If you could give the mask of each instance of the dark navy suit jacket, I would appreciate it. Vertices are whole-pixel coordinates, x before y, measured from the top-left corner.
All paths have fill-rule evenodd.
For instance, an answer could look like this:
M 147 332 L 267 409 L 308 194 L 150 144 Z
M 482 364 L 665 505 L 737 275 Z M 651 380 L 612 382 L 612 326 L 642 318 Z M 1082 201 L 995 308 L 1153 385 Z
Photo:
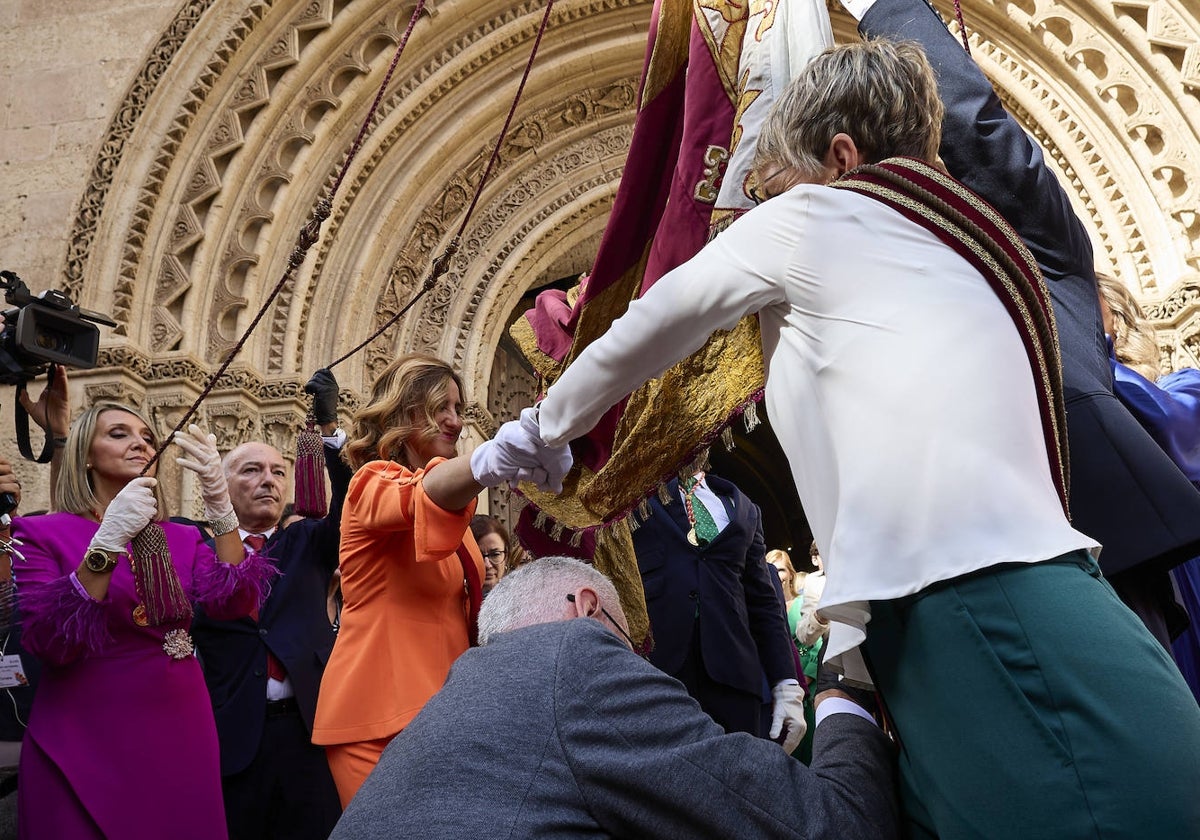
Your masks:
M 656 496 L 650 499 L 651 515 L 639 524 L 632 536 L 644 588 L 654 645 L 649 660 L 668 674 L 677 674 L 689 650 L 698 608 L 700 627 L 700 648 L 706 672 L 714 681 L 760 696 L 764 670 L 771 685 L 796 676 L 786 622 L 782 616 L 779 599 L 771 579 L 776 574 L 765 562 L 765 547 L 759 508 L 732 483 L 709 474 L 705 481 L 725 506 L 730 522 L 707 547 L 694 547 L 685 538 L 690 527 L 676 479 L 665 485 L 673 501 L 664 506 Z
M 864 36 L 914 40 L 922 44 L 938 76 L 939 92 L 946 108 L 940 154 L 950 174 L 984 198 L 1012 224 L 1037 260 L 1049 287 L 1061 346 L 1071 474 L 1070 506 L 1074 526 L 1104 545 L 1099 563 L 1107 576 L 1149 563 L 1168 567 L 1200 554 L 1200 494 L 1115 397 L 1097 295 L 1091 242 L 1066 193 L 1045 162 L 1041 149 L 1005 110 L 986 77 L 925 0 L 878 0 L 864 16 L 859 28 Z M 953 317 L 953 313 L 931 313 L 931 317 Z
M 338 563 L 341 511 L 352 472 L 335 449 L 326 445 L 324 454 L 331 481 L 331 499 L 328 515 L 321 519 L 304 519 L 272 534 L 264 551 L 281 570 L 256 620 L 248 617 L 230 621 L 216 621 L 198 610 L 192 628 L 212 700 L 219 740 L 222 775 L 232 775 L 246 768 L 259 750 L 265 717 L 268 648 L 283 664 L 294 689 L 299 711 L 311 733 L 321 678 L 336 637 L 327 616 L 326 601 L 329 582 Z

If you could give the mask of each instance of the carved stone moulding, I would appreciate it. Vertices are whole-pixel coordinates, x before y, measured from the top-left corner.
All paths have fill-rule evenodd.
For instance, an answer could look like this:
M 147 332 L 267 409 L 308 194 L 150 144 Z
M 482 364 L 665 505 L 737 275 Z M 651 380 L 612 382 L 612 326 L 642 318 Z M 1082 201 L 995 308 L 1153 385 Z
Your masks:
M 1181 279 L 1163 300 L 1143 303 L 1144 312 L 1153 324 L 1162 353 L 1160 368 L 1164 373 L 1187 367 L 1200 367 L 1200 272 L 1192 272 Z

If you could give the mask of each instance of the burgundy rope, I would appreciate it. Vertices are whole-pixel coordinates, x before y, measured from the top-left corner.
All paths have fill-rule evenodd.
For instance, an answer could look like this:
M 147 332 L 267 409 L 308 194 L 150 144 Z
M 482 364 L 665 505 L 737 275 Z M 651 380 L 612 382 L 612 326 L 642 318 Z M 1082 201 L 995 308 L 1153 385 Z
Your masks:
M 327 368 L 331 369 L 363 349 L 404 316 L 416 302 L 433 288 L 442 274 L 446 273 L 451 259 L 457 251 L 463 234 L 476 207 L 486 183 L 499 156 L 499 152 L 511 123 L 528 79 L 543 36 L 548 26 L 554 0 L 547 0 L 544 14 L 523 74 L 504 123 L 495 143 L 491 156 L 478 183 L 472 200 L 456 232 L 443 252 L 434 259 L 430 270 L 421 286 L 405 306 L 398 312 L 387 320 L 372 334 L 349 351 L 329 364 Z
M 955 18 L 960 30 L 960 34 L 965 51 L 970 55 L 971 51 L 968 41 L 968 37 L 961 5 L 961 0 L 954 0 Z
M 357 154 L 373 120 L 402 53 L 415 26 L 425 7 L 425 0 L 418 0 L 407 28 L 398 44 L 384 79 L 332 186 L 327 197 L 320 199 L 315 206 L 312 219 L 300 230 L 295 247 L 289 257 L 287 266 L 255 316 L 217 370 L 209 379 L 202 391 L 171 432 L 165 438 L 141 472 L 144 476 L 154 465 L 179 431 L 194 417 L 199 406 L 210 393 L 244 345 L 275 299 L 303 261 L 306 253 L 319 238 L 321 225 L 330 215 L 334 196 L 345 178 L 351 164 Z

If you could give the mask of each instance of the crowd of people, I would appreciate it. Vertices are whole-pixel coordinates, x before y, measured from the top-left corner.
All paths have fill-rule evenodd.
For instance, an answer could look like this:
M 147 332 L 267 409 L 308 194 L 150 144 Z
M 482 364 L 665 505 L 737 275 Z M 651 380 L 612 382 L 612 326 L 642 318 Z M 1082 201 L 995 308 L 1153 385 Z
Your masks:
M 825 50 L 780 95 L 756 145 L 754 207 L 642 296 L 528 408 L 470 453 L 460 452 L 465 384 L 445 361 L 413 352 L 386 366 L 343 431 L 334 376 L 322 369 L 308 381 L 333 498 L 324 517 L 286 511 L 289 466 L 282 452 L 255 440 L 220 455 L 214 436 L 193 425 L 173 440 L 203 499 L 204 521 L 172 519 L 155 479 L 159 432 L 134 406 L 96 401 L 71 421 L 64 370 L 27 410 L 54 443 L 52 513 L 16 516 L 0 540 L 16 579 L 24 650 L 42 666 L 20 756 L 18 815 L 21 838 L 121 838 L 650 837 L 1200 837 L 1200 706 L 1182 675 L 1200 661 L 1169 575 L 1195 609 L 1200 548 L 1197 372 L 1158 376 L 1157 355 L 1138 351 L 1136 303 L 1095 273 L 1083 228 L 1039 152 L 924 0 L 854 0 L 865 41 Z M 759 508 L 744 490 L 704 470 L 689 469 L 652 498 L 631 534 L 652 628 L 648 650 L 634 640 L 614 584 L 589 564 L 562 557 L 526 558 L 498 517 L 475 513 L 483 489 L 526 482 L 558 494 L 573 463 L 570 445 L 631 391 L 750 313 L 759 314 L 767 376 L 765 400 L 814 535 L 807 564 L 766 546 Z M 20 493 L 9 463 L 0 459 L 0 491 Z

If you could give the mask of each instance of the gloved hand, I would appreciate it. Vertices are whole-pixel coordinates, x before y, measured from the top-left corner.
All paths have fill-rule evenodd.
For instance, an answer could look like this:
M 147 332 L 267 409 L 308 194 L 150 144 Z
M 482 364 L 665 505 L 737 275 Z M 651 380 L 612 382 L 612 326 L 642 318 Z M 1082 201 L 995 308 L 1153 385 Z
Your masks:
M 189 456 L 175 459 L 178 464 L 196 473 L 201 487 L 201 493 L 204 501 L 206 518 L 213 521 L 233 514 L 233 507 L 230 500 L 226 479 L 219 452 L 217 448 L 215 435 L 205 432 L 195 424 L 191 424 L 186 431 L 178 434 L 173 441 Z
M 502 425 L 494 439 L 485 442 L 472 453 L 470 461 L 473 475 L 480 484 L 490 487 L 505 482 L 514 487 L 521 481 L 533 482 L 542 490 L 557 493 L 562 492 L 562 481 L 573 463 L 569 447 L 550 447 L 542 442 L 537 419 L 537 408 L 523 409 L 519 421 L 511 421 Z
M 772 692 L 774 702 L 772 724 L 769 734 L 770 739 L 778 738 L 783 731 L 786 722 L 787 728 L 782 745 L 783 749 L 790 754 L 799 745 L 807 730 L 803 707 L 804 693 L 798 681 L 794 679 L 784 679 L 774 686 Z
M 314 395 L 313 411 L 315 422 L 319 425 L 337 422 L 338 384 L 331 371 L 325 367 L 316 371 L 304 387 L 304 391 Z
M 108 504 L 99 528 L 89 544 L 89 549 L 99 549 L 114 553 L 125 552 L 127 543 L 154 519 L 157 509 L 157 502 L 153 490 L 157 483 L 155 478 L 143 476 L 131 479 Z

